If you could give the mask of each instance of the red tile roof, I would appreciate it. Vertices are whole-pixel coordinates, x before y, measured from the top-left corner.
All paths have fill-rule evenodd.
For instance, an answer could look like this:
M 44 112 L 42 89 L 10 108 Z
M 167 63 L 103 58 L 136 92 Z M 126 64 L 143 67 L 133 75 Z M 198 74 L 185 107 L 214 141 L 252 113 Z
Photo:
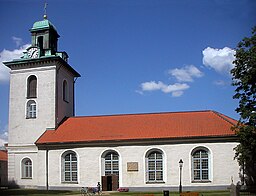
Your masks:
M 7 151 L 1 150 L 0 151 L 0 160 L 3 161 L 7 161 L 8 160 Z
M 234 132 L 230 128 L 238 122 L 236 120 L 214 111 L 196 111 L 194 112 L 173 112 L 165 113 L 143 114 L 114 115 L 104 116 L 71 117 L 65 121 L 55 130 L 48 130 L 38 139 L 37 144 L 54 143 L 86 142 L 108 141 L 115 140 L 127 140 L 150 139 L 182 138 L 216 136 L 234 136 Z

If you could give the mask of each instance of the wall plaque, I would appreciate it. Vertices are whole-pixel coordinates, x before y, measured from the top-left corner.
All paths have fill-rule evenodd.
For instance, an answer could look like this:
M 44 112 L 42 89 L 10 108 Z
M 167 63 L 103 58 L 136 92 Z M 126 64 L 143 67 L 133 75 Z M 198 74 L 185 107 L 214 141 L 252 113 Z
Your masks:
M 127 162 L 127 171 L 138 171 L 138 162 Z

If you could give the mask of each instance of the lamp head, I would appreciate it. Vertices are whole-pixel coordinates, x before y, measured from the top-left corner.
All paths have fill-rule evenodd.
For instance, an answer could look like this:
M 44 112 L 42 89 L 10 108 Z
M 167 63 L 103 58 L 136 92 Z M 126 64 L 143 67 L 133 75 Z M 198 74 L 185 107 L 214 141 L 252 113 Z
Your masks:
M 182 168 L 183 166 L 183 160 L 181 158 L 179 162 L 179 167 Z

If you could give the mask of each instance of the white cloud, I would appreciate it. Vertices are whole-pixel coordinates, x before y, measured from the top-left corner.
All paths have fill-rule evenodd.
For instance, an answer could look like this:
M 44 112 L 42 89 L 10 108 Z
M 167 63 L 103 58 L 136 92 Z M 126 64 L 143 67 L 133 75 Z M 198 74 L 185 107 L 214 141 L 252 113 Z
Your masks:
M 182 95 L 183 95 L 184 91 L 176 91 L 172 93 L 173 98 L 174 97 L 178 97 Z
M 213 82 L 215 85 L 219 86 L 223 86 L 227 85 L 227 82 L 226 82 L 222 80 L 217 80 Z
M 158 82 L 152 81 L 150 82 L 145 82 L 141 84 L 142 90 L 145 91 L 151 91 L 158 90 L 162 89 L 165 85 L 160 81 Z
M 203 64 L 208 67 L 212 68 L 216 71 L 220 73 L 230 73 L 230 71 L 234 66 L 234 64 L 232 63 L 235 59 L 235 50 L 231 49 L 232 48 L 224 47 L 223 49 L 219 49 L 208 47 L 207 48 L 203 50 Z
M 12 59 L 18 59 L 22 56 L 23 52 L 26 48 L 30 46 L 29 44 L 26 44 L 22 46 L 18 49 L 15 49 L 11 51 L 9 50 L 4 49 L 4 50 L 0 52 L 0 83 L 8 82 L 9 80 L 9 75 L 10 69 L 3 64 L 2 62 L 14 60 Z
M 16 46 L 17 47 L 21 46 L 23 42 L 22 39 L 14 36 L 12 36 L 12 40 L 15 42 Z
M 159 90 L 163 92 L 164 93 L 171 93 L 173 97 L 178 97 L 182 95 L 184 90 L 188 89 L 189 87 L 190 86 L 185 83 L 178 83 L 167 85 L 160 81 L 156 82 L 155 81 L 151 81 L 149 82 L 145 82 L 141 84 L 141 91 L 137 91 L 139 92 L 148 91 L 154 91 Z
M 188 65 L 183 68 L 177 68 L 169 70 L 168 73 L 173 76 L 180 82 L 192 82 L 194 81 L 193 78 L 198 78 L 203 76 L 203 74 L 198 68 L 193 65 Z

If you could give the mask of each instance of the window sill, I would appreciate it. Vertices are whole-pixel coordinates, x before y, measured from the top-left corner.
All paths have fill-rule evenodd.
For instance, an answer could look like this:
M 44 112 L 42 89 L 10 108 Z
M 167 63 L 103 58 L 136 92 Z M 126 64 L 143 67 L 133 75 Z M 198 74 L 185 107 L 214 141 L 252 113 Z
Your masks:
M 26 117 L 26 119 L 36 119 L 36 117 Z
M 72 181 L 74 182 L 70 181 L 62 181 L 62 184 L 78 184 L 78 181 Z
M 164 184 L 166 182 L 162 181 L 147 181 L 146 184 Z
M 20 179 L 32 179 L 32 177 L 23 177 Z
M 211 183 L 211 181 L 209 180 L 192 180 L 192 183 Z

